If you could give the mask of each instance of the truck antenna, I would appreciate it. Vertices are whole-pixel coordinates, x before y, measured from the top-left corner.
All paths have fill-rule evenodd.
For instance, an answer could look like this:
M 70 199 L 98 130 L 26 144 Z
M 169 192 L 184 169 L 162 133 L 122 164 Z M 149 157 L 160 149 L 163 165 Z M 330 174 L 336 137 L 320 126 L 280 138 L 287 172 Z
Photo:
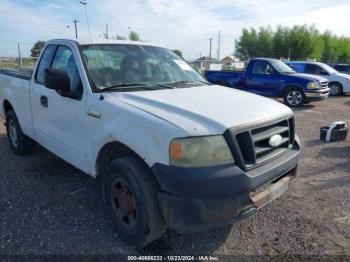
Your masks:
M 91 44 L 91 45 L 93 44 L 92 41 L 91 31 L 90 29 L 89 20 L 87 12 L 87 7 L 86 7 L 88 3 L 87 4 L 86 0 L 84 0 L 79 2 L 83 5 L 84 5 L 85 12 L 86 18 L 88 29 L 89 36 Z

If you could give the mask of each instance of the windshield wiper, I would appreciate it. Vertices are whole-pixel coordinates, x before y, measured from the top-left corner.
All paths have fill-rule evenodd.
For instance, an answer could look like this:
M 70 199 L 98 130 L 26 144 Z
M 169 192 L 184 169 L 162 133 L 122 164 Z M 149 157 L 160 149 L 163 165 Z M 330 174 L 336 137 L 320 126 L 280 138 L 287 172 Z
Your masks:
M 141 88 L 149 90 L 157 90 L 157 88 L 153 88 L 156 86 L 171 89 L 173 89 L 173 87 L 168 86 L 160 84 L 154 83 L 124 83 L 116 85 L 115 85 L 101 89 L 101 92 L 112 91 L 112 90 L 117 91 L 121 91 L 125 89 L 132 88 Z
M 205 81 L 197 80 L 181 80 L 179 81 L 166 83 L 169 84 L 174 85 L 189 84 L 202 83 L 207 85 L 211 85 L 211 84 Z

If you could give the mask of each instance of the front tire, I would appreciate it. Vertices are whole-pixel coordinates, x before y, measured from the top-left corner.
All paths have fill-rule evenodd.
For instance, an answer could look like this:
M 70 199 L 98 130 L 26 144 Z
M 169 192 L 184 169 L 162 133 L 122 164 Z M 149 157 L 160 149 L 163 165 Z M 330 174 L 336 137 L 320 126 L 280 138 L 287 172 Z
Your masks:
M 108 212 L 119 238 L 126 243 L 133 246 L 141 247 L 161 237 L 166 232 L 166 227 L 157 198 L 157 194 L 159 191 L 159 187 L 148 166 L 142 160 L 135 156 L 130 155 L 113 161 L 107 168 L 103 176 L 103 193 Z
M 289 88 L 284 92 L 284 96 L 283 96 L 285 104 L 291 107 L 298 107 L 303 105 L 305 100 L 305 97 L 304 92 L 297 88 Z
M 30 154 L 34 151 L 36 147 L 36 143 L 32 139 L 25 135 L 24 135 L 20 126 L 16 115 L 14 111 L 12 110 L 11 110 L 7 112 L 6 117 L 6 127 L 8 140 L 11 147 L 15 154 L 22 156 Z
M 336 82 L 331 82 L 329 85 L 330 91 L 330 95 L 333 96 L 339 96 L 343 94 L 343 88 L 341 84 Z

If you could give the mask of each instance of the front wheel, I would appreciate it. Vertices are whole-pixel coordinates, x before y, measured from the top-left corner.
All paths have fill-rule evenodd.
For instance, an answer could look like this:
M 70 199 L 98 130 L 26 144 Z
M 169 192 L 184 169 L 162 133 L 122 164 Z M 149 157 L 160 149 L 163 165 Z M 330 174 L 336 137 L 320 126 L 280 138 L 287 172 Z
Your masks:
M 151 172 L 144 162 L 135 156 L 126 156 L 112 162 L 107 168 L 103 176 L 103 190 L 105 203 L 113 224 L 120 239 L 130 245 L 134 246 L 141 247 L 159 238 L 165 233 L 166 227 L 157 198 L 157 194 L 159 191 L 159 187 Z
M 339 83 L 333 82 L 329 84 L 330 91 L 330 95 L 335 96 L 339 96 L 343 94 L 343 89 L 341 84 Z
M 304 93 L 300 90 L 296 88 L 291 88 L 287 90 L 286 90 L 284 94 L 284 103 L 291 107 L 298 107 L 304 104 L 305 98 Z
M 27 155 L 31 153 L 35 150 L 36 144 L 32 139 L 25 135 L 24 135 L 20 126 L 16 115 L 14 111 L 11 110 L 7 112 L 6 117 L 6 127 L 8 140 L 10 145 L 12 149 L 17 155 L 22 156 Z

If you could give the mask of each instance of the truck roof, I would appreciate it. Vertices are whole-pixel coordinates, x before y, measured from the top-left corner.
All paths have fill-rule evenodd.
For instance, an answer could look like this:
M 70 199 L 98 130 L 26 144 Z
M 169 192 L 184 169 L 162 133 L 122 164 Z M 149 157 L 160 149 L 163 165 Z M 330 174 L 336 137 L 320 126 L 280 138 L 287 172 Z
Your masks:
M 53 42 L 58 42 L 56 41 L 63 42 L 73 42 L 79 45 L 104 44 L 119 44 L 138 45 L 150 46 L 163 47 L 163 48 L 165 47 L 158 44 L 140 41 L 119 40 L 101 39 L 92 39 L 92 41 L 89 39 L 51 39 L 53 40 L 49 40 L 48 43 Z
M 319 65 L 324 64 L 326 63 L 311 61 L 290 61 L 286 63 L 292 63 L 290 64 L 297 63 L 310 64 L 314 64 Z

